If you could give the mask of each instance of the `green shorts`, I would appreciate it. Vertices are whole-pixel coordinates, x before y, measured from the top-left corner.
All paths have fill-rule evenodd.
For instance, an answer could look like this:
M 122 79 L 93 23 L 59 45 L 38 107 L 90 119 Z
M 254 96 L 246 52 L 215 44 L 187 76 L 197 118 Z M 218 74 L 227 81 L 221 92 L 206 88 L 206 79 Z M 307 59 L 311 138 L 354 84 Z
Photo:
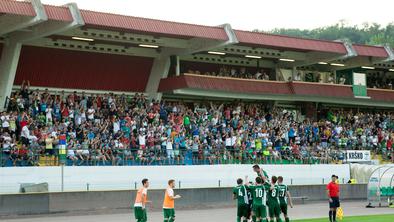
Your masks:
M 276 217 L 280 217 L 280 210 L 281 212 L 280 208 L 279 203 L 269 203 L 268 207 L 269 209 L 269 217 L 272 218 Z
M 238 205 L 237 210 L 237 216 L 240 217 L 248 217 L 248 213 L 250 208 L 248 204 L 247 206 L 246 204 L 244 205 Z
M 280 202 L 280 209 L 283 214 L 287 215 L 288 207 L 287 203 L 285 202 Z
M 137 221 L 138 222 L 146 222 L 147 220 L 147 216 L 146 209 L 141 207 L 134 207 L 134 212 L 135 218 Z
M 165 221 L 166 220 L 172 220 L 170 219 L 174 220 L 175 218 L 175 210 L 173 209 L 169 209 L 163 208 L 163 213 Z
M 258 218 L 266 218 L 267 216 L 267 209 L 265 205 L 255 205 L 253 206 L 253 210 L 254 216 L 256 216 Z

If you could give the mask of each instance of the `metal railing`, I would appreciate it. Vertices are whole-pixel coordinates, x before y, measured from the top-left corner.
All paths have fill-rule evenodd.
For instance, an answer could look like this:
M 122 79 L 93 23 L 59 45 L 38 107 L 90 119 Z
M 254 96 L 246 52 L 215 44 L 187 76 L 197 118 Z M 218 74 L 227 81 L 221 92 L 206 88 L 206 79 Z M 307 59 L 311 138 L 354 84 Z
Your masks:
M 61 165 L 72 166 L 147 166 L 174 165 L 207 165 L 230 164 L 328 164 L 337 158 L 330 157 L 320 158 L 309 155 L 305 156 L 276 156 L 269 154 L 257 153 L 253 154 L 237 149 L 227 149 L 201 150 L 193 152 L 192 150 L 178 149 L 172 150 L 173 155 L 169 155 L 166 150 L 147 150 L 143 151 L 136 149 L 121 149 L 117 155 L 107 155 L 103 154 L 97 155 L 89 149 L 89 155 L 76 154 L 72 157 L 69 156 L 63 160 L 58 154 L 52 155 L 47 155 L 43 148 L 28 149 L 26 153 L 21 155 L 16 152 L 6 152 L 0 146 L 0 167 L 27 166 L 57 166 Z M 54 149 L 55 153 L 58 153 L 58 149 Z

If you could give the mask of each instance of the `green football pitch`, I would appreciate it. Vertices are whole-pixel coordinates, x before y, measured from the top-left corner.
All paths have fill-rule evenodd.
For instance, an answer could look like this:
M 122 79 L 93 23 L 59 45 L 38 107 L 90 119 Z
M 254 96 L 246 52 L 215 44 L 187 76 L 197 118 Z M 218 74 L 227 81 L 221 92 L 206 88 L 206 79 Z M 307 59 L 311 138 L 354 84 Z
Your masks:
M 344 217 L 343 220 L 336 220 L 339 222 L 393 222 L 394 220 L 394 214 L 390 214 L 392 215 L 382 215 L 364 216 L 358 216 L 348 217 Z M 328 220 L 328 216 L 327 218 L 317 219 L 309 219 L 297 220 L 293 220 L 296 222 L 327 222 Z

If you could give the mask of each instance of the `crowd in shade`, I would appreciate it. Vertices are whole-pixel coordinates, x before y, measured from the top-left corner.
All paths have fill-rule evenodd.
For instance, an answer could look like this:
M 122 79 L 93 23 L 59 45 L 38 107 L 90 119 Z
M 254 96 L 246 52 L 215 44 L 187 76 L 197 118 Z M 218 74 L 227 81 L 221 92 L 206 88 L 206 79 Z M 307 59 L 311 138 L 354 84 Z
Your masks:
M 306 163 L 310 164 L 340 162 L 344 157 L 344 150 L 354 149 L 371 150 L 375 154 L 381 154 L 384 158 L 393 159 L 394 112 L 366 112 L 347 110 L 328 110 L 319 112 L 318 117 L 313 120 L 306 118 L 294 110 L 275 107 L 264 102 L 247 103 L 239 101 L 229 103 L 152 101 L 147 99 L 143 94 L 136 94 L 132 96 L 109 94 L 64 93 L 66 92 L 51 93 L 47 91 L 30 91 L 27 85 L 23 84 L 22 89 L 12 94 L 6 110 L 0 114 L 0 147 L 2 151 L 2 165 L 37 165 L 42 156 L 58 156 L 59 139 L 66 139 L 67 165 L 160 165 L 250 163 Z
M 215 71 L 209 72 L 202 72 L 198 70 L 187 70 L 187 73 L 191 74 L 195 74 L 213 76 L 227 77 L 238 78 L 250 79 L 265 80 L 270 80 L 269 71 L 264 69 L 261 69 L 257 71 L 254 70 L 256 69 L 248 69 L 245 67 L 237 68 L 239 67 L 222 66 L 216 73 Z
M 383 76 L 376 73 L 375 74 L 369 75 L 367 79 L 367 86 L 371 88 L 392 89 L 393 89 L 394 76 L 392 75 L 383 75 Z
M 271 74 L 269 69 L 259 69 L 259 70 L 242 67 L 240 69 L 239 67 L 223 66 L 219 70 L 210 72 L 202 72 L 198 70 L 192 70 L 190 69 L 185 72 L 193 74 L 224 77 L 239 78 L 247 79 L 264 80 L 291 81 L 315 82 L 320 83 L 341 84 L 339 85 L 351 84 L 347 79 L 345 75 L 340 75 L 336 77 L 333 73 L 328 73 L 325 79 L 323 74 L 315 71 L 311 72 L 305 71 L 301 71 L 305 74 L 302 74 L 299 70 L 293 77 L 291 76 L 286 79 L 283 76 L 283 74 L 276 74 L 279 76 L 269 76 L 273 74 Z M 383 74 L 376 73 L 367 74 L 367 87 L 371 88 L 388 89 L 393 89 L 394 75 L 389 75 L 389 73 Z

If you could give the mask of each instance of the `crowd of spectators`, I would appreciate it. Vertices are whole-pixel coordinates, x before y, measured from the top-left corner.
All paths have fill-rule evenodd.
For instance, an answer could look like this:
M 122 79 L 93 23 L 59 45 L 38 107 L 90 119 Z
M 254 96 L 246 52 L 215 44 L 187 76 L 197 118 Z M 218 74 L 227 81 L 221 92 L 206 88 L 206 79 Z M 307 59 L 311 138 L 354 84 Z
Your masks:
M 344 159 L 343 149 L 368 149 L 392 159 L 394 124 L 394 112 L 357 112 L 350 110 L 330 110 L 320 113 L 318 120 L 313 121 L 300 115 L 297 111 L 269 106 L 264 103 L 247 103 L 239 102 L 225 103 L 157 101 L 148 100 L 142 93 L 133 96 L 117 95 L 111 93 L 99 95 L 73 92 L 67 95 L 64 91 L 51 94 L 48 90 L 40 91 L 30 91 L 28 85 L 23 84 L 21 90 L 12 94 L 6 111 L 0 113 L 0 148 L 2 148 L 2 166 L 10 162 L 14 165 L 37 165 L 41 156 L 58 156 L 59 137 L 66 139 L 68 165 L 115 165 L 214 164 L 237 163 L 328 163 Z
M 308 82 L 327 83 L 344 85 L 347 84 L 352 84 L 348 80 L 345 75 L 340 75 L 336 77 L 333 73 L 328 73 L 326 77 L 321 73 L 317 72 L 312 72 L 304 71 L 303 75 L 299 70 L 295 75 L 284 78 L 282 73 L 279 71 L 278 77 L 270 77 L 270 73 L 268 69 L 260 69 L 256 72 L 254 68 L 252 72 L 252 70 L 245 67 L 238 68 L 240 67 L 222 66 L 218 71 L 206 72 L 201 72 L 197 70 L 187 70 L 187 73 L 194 74 L 213 76 L 227 77 L 248 79 L 265 80 L 292 81 L 301 81 Z M 388 89 L 393 89 L 394 77 L 387 75 L 381 75 L 377 73 L 372 74 L 367 74 L 367 87 L 371 88 Z
M 321 73 L 317 72 L 304 72 L 304 76 L 299 70 L 294 76 L 290 76 L 286 79 L 279 69 L 278 77 L 270 77 L 271 73 L 269 69 L 262 68 L 257 71 L 243 67 L 240 68 L 238 67 L 222 66 L 218 72 L 214 71 L 210 72 L 202 72 L 198 70 L 194 70 L 188 69 L 190 70 L 185 71 L 190 74 L 194 74 L 212 76 L 227 77 L 248 79 L 265 80 L 291 81 L 299 81 L 312 82 L 325 83 L 340 84 L 344 85 L 347 79 L 343 76 L 339 77 L 336 79 L 333 73 L 329 74 L 326 80 Z
M 265 69 L 261 69 L 258 71 L 252 71 L 248 69 L 245 67 L 240 67 L 242 68 L 237 67 L 223 66 L 217 71 L 209 72 L 205 72 L 201 73 L 200 71 L 196 70 L 188 70 L 187 73 L 194 74 L 204 75 L 213 76 L 229 77 L 236 78 L 250 79 L 265 80 L 270 80 L 269 72 Z
M 367 75 L 367 86 L 370 88 L 389 89 L 393 89 L 394 76 L 384 75 L 382 76 L 377 73 L 373 74 Z

